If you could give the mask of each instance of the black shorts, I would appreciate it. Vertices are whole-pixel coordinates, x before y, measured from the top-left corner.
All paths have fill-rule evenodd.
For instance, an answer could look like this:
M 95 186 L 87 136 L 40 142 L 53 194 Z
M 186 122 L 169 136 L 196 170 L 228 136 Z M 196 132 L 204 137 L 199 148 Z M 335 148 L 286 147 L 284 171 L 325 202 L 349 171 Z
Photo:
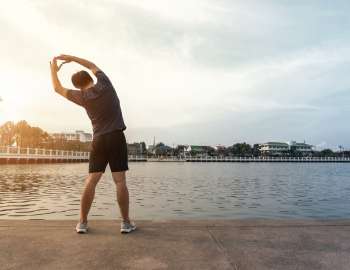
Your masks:
M 128 170 L 128 155 L 126 139 L 125 140 L 124 132 L 120 130 L 116 130 L 109 133 L 101 135 L 93 139 L 92 145 L 92 149 L 90 153 L 89 164 L 89 173 L 98 172 L 104 172 L 108 163 L 112 172 L 117 172 L 124 171 Z

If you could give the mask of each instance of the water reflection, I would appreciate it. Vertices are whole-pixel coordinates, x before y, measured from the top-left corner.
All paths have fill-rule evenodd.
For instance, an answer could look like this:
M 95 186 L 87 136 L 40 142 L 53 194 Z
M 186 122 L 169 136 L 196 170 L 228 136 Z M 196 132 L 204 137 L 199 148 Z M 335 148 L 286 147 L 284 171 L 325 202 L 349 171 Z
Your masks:
M 215 218 L 248 218 L 253 217 L 276 218 L 350 218 L 350 211 L 348 207 L 350 202 L 350 166 L 345 164 L 277 164 L 203 163 L 150 163 L 131 163 L 128 178 L 131 200 L 132 215 L 138 219 Z M 86 174 L 87 164 L 34 164 L 30 165 L 0 165 L 0 219 L 78 219 L 81 192 Z M 101 180 L 96 191 L 96 196 L 90 216 L 97 219 L 112 219 L 120 217 L 116 205 L 115 188 L 109 171 Z

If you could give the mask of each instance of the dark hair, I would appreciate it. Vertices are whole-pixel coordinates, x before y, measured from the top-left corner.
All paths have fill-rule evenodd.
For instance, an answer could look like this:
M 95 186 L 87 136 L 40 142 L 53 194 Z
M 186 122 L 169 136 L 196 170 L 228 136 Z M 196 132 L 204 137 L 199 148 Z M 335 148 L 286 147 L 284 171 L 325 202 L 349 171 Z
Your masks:
M 81 89 L 85 87 L 90 84 L 93 80 L 89 73 L 87 71 L 81 70 L 83 71 L 76 72 L 76 73 L 72 75 L 71 80 L 74 86 L 75 87 Z

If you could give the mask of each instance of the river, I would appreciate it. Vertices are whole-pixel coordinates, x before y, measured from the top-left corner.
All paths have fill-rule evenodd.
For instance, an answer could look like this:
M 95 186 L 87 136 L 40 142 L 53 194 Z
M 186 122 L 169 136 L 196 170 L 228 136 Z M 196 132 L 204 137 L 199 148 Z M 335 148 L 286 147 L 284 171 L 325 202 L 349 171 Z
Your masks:
M 130 162 L 127 178 L 130 195 L 130 207 L 131 217 L 137 219 L 214 219 L 270 218 L 289 219 L 309 218 L 324 219 L 350 218 L 350 164 L 331 163 L 223 163 Z M 0 219 L 78 219 L 79 213 L 80 196 L 88 166 L 87 162 L 76 164 L 58 164 L 0 165 Z M 95 200 L 90 213 L 90 219 L 115 219 L 120 217 L 116 202 L 115 187 L 108 168 L 97 187 Z

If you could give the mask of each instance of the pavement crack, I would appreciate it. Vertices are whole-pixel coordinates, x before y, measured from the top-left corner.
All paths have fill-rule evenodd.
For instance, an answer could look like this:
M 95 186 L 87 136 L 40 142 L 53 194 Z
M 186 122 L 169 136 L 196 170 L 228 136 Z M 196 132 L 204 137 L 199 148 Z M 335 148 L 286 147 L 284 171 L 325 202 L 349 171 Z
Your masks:
M 239 270 L 239 266 L 232 262 L 231 263 L 230 257 L 228 255 L 226 250 L 223 245 L 221 241 L 215 237 L 215 235 L 211 232 L 209 228 L 207 226 L 207 231 L 211 238 L 215 243 L 220 251 L 224 256 L 227 261 L 233 270 Z

